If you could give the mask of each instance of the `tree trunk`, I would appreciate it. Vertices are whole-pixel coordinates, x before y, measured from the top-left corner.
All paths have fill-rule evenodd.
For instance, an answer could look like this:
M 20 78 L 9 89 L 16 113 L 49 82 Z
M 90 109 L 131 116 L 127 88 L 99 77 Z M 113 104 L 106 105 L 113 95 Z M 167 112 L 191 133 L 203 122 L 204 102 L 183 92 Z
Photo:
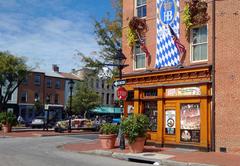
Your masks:
M 86 119 L 87 111 L 85 111 L 84 114 L 84 119 Z

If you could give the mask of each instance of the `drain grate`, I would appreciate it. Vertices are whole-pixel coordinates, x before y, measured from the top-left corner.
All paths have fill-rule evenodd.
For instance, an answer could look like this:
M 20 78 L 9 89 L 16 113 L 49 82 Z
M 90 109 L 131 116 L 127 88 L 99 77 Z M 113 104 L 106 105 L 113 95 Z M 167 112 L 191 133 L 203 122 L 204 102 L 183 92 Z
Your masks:
M 154 161 L 152 161 L 140 159 L 132 158 L 128 158 L 128 161 L 133 162 L 140 163 L 153 164 L 156 162 Z
M 143 156 L 155 156 L 155 154 L 151 154 L 149 153 L 147 154 L 143 154 Z

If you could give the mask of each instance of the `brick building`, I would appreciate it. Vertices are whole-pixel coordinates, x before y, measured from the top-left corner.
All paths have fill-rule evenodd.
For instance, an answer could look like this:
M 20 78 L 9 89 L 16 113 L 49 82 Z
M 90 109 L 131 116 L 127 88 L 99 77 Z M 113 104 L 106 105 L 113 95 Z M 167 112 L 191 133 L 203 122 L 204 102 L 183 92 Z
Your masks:
M 19 115 L 21 115 L 26 122 L 30 123 L 32 119 L 39 115 L 40 112 L 44 110 L 44 108 L 45 108 L 49 109 L 50 115 L 50 116 L 54 116 L 57 119 L 61 119 L 64 106 L 64 98 L 65 82 L 65 78 L 61 75 L 57 73 L 53 72 L 46 72 L 39 70 L 33 70 L 26 78 L 23 83 L 19 86 L 18 91 L 18 99 L 19 111 Z M 36 111 L 35 103 L 40 101 L 41 106 L 40 110 Z
M 240 3 L 237 1 L 207 1 L 207 11 L 209 18 L 205 23 L 192 26 L 188 34 L 185 30 L 186 28 L 182 18 L 185 5 L 185 1 L 171 0 L 129 0 L 123 2 L 123 25 L 122 46 L 123 52 L 127 57 L 126 64 L 130 65 L 123 70 L 124 78 L 127 82 L 125 86 L 131 97 L 125 103 L 125 114 L 129 112 L 128 108 L 134 107 L 134 112 L 148 115 L 151 121 L 151 132 L 149 132 L 149 139 L 153 142 L 163 145 L 180 146 L 187 146 L 209 150 L 224 151 L 234 151 L 239 150 L 240 146 L 240 119 L 240 115 L 237 110 L 240 106 L 239 102 L 240 94 L 238 89 L 240 76 L 237 69 L 240 61 L 237 56 L 239 53 L 239 43 Z M 150 59 L 137 42 L 132 49 L 128 46 L 127 34 L 129 30 L 129 21 L 135 16 L 145 19 L 149 29 L 143 38 L 150 53 Z M 186 53 L 182 67 L 177 66 L 180 59 L 173 56 L 175 51 L 179 54 L 179 50 L 167 52 L 172 43 L 176 45 L 173 39 L 169 26 L 170 26 L 186 49 Z

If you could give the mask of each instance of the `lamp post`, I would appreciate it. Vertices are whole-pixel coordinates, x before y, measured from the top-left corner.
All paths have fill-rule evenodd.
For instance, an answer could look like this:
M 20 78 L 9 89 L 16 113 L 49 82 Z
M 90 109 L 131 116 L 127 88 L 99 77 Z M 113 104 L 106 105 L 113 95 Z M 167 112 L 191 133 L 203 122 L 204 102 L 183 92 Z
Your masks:
M 122 53 L 122 49 L 121 48 L 116 51 L 116 55 L 114 59 L 118 63 L 114 64 L 105 64 L 103 65 L 110 66 L 114 66 L 118 68 L 119 72 L 119 78 L 121 81 L 122 77 L 122 69 L 126 67 L 127 66 L 129 66 L 125 64 L 126 59 L 127 59 L 125 55 Z M 120 140 L 120 144 L 119 148 L 122 150 L 125 149 L 125 141 L 124 137 L 121 126 L 119 129 Z M 120 103 L 121 103 L 120 107 L 121 113 L 121 118 L 123 115 L 123 101 L 124 100 L 120 99 Z
M 71 120 L 72 106 L 72 94 L 74 83 L 74 82 L 75 81 L 71 80 L 67 83 L 69 84 L 70 92 L 70 97 L 69 95 L 70 99 L 70 103 L 68 104 L 70 104 L 68 114 L 69 121 L 68 130 L 69 134 L 71 131 Z
M 47 110 L 47 117 L 46 117 L 46 123 L 45 123 L 45 120 L 44 120 L 44 125 L 46 129 L 48 131 L 48 123 L 49 123 L 49 103 L 50 103 L 50 96 L 47 96 L 47 100 L 45 105 L 45 110 Z M 45 118 L 44 119 L 45 119 Z
M 117 52 L 116 59 L 118 63 L 119 77 L 120 80 L 122 80 L 122 69 L 127 66 L 129 65 L 125 65 L 125 62 L 127 58 L 125 56 L 122 52 L 122 49 L 119 49 Z M 119 147 L 121 150 L 125 149 L 125 144 L 124 133 L 123 135 L 121 124 L 119 129 L 120 141 L 120 145 Z M 123 110 L 123 102 L 120 98 L 120 103 L 121 117 L 125 116 L 124 115 Z

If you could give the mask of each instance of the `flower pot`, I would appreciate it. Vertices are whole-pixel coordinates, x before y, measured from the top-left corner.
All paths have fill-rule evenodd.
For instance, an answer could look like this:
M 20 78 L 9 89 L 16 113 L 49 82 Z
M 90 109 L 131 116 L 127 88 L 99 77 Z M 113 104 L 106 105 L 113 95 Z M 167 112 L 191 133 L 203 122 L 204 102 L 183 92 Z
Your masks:
M 116 134 L 112 134 L 108 135 L 99 135 L 100 142 L 103 149 L 113 149 L 115 144 L 116 138 Z
M 8 133 L 11 132 L 12 127 L 10 126 L 12 125 L 3 125 L 2 128 L 3 126 L 3 131 L 4 133 Z
M 138 137 L 134 143 L 129 144 L 129 148 L 130 152 L 135 153 L 139 153 L 143 152 L 144 148 L 145 140 L 147 138 L 143 137 Z

